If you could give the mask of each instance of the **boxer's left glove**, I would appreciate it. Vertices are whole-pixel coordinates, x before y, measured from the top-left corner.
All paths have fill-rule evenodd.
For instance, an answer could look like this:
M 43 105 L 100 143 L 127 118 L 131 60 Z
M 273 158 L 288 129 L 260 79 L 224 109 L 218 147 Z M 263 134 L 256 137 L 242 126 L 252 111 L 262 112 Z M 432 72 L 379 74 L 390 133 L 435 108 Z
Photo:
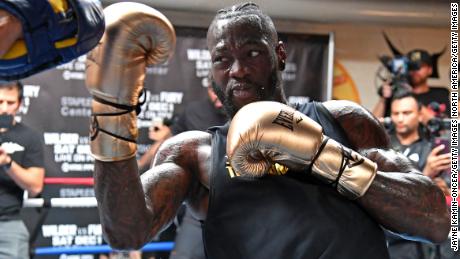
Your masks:
M 156 10 L 143 4 L 124 2 L 111 5 L 103 10 L 106 18 L 106 27 L 105 32 L 98 46 L 91 51 L 87 58 L 86 85 L 93 97 L 92 107 L 91 140 L 91 151 L 95 158 L 102 161 L 115 161 L 127 159 L 136 155 L 137 146 L 136 142 L 138 133 L 137 126 L 137 114 L 140 110 L 139 98 L 144 84 L 146 66 L 166 61 L 173 53 L 175 46 L 175 32 L 169 20 L 162 14 Z
M 0 57 L 0 80 L 8 81 L 21 79 L 42 71 L 70 61 L 90 51 L 99 41 L 104 31 L 104 18 L 102 12 L 102 7 L 99 0 L 0 0 L 0 8 L 12 15 L 22 23 L 22 38 L 15 41 L 5 54 Z
M 320 125 L 305 115 L 286 105 L 280 103 L 264 101 L 249 104 L 241 108 L 234 117 L 231 122 L 227 138 L 227 153 L 230 169 L 236 175 L 258 177 L 268 174 L 276 174 L 277 170 L 273 165 L 280 165 L 291 169 L 302 170 L 309 169 L 314 176 L 327 183 L 334 185 L 339 193 L 351 199 L 355 199 L 364 195 L 371 184 L 377 172 L 377 165 L 367 158 L 331 139 L 324 135 Z

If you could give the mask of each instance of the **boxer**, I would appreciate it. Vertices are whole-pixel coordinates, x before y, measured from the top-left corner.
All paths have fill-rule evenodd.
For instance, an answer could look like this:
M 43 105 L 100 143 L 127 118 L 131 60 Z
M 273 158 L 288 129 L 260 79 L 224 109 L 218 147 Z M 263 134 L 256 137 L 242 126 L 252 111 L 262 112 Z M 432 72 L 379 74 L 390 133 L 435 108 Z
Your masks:
M 140 25 L 127 18 L 134 16 L 143 21 L 144 11 L 126 7 L 109 26 L 100 46 L 91 52 L 87 72 L 97 63 L 96 76 L 88 84 L 89 91 L 97 98 L 93 101 L 92 152 L 96 159 L 94 173 L 96 193 L 104 233 L 111 246 L 120 249 L 139 249 L 172 221 L 179 207 L 184 201 L 197 219 L 203 222 L 203 240 L 207 258 L 388 258 L 385 240 L 381 227 L 411 238 L 440 242 L 446 239 L 449 231 L 449 215 L 441 190 L 412 166 L 402 155 L 386 151 L 388 140 L 381 125 L 367 110 L 354 103 L 342 101 L 319 103 L 313 102 L 293 107 L 287 106 L 281 81 L 281 73 L 285 66 L 287 54 L 283 43 L 279 41 L 272 20 L 253 3 L 243 3 L 219 11 L 209 26 L 207 40 L 212 62 L 211 72 L 216 83 L 214 89 L 232 120 L 227 125 L 213 128 L 207 132 L 197 131 L 184 132 L 169 139 L 161 146 L 151 169 L 139 177 L 135 153 L 137 132 L 135 110 L 141 94 L 145 63 L 165 60 L 173 50 L 172 44 L 173 32 L 166 17 L 154 11 L 145 26 L 153 26 L 153 36 L 140 37 L 137 33 Z M 120 31 L 125 40 L 111 38 L 111 31 Z M 125 31 L 134 32 L 134 37 L 125 36 Z M 105 10 L 106 18 L 110 10 Z

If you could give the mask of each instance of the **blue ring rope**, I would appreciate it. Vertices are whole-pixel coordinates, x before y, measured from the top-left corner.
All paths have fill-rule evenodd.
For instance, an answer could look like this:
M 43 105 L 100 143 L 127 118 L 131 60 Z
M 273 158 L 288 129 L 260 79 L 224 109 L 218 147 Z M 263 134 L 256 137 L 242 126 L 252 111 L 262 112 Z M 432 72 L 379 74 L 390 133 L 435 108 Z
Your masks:
M 35 249 L 35 255 L 45 255 L 68 254 L 88 254 L 109 253 L 115 251 L 108 245 L 97 245 L 93 246 L 84 246 L 62 247 L 41 247 Z M 145 245 L 141 250 L 146 252 L 153 251 L 168 251 L 173 250 L 174 242 L 153 242 Z

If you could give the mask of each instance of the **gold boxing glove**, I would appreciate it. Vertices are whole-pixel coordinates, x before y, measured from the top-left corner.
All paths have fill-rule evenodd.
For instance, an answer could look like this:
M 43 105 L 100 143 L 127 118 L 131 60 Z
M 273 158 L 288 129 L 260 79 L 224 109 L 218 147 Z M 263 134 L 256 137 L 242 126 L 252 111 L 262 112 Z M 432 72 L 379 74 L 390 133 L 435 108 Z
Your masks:
M 136 112 L 140 110 L 139 97 L 143 89 L 146 66 L 166 61 L 173 54 L 176 39 L 174 30 L 172 25 L 166 17 L 155 9 L 140 3 L 122 2 L 111 5 L 104 9 L 106 27 L 105 32 L 99 44 L 87 57 L 86 78 L 86 85 L 93 97 L 92 108 L 91 139 L 91 150 L 94 157 L 102 161 L 114 161 L 123 160 L 135 156 L 137 147 L 136 141 L 138 133 Z
M 377 170 L 377 164 L 356 152 L 325 136 L 320 125 L 305 115 L 289 106 L 276 102 L 264 101 L 249 104 L 241 108 L 234 117 L 231 122 L 227 138 L 227 156 L 229 160 L 229 164 L 235 175 L 258 177 L 273 173 L 273 165 L 281 165 L 291 169 L 305 169 L 310 167 L 313 175 L 323 181 L 335 185 L 339 193 L 351 199 L 355 199 L 364 195 L 375 177 Z

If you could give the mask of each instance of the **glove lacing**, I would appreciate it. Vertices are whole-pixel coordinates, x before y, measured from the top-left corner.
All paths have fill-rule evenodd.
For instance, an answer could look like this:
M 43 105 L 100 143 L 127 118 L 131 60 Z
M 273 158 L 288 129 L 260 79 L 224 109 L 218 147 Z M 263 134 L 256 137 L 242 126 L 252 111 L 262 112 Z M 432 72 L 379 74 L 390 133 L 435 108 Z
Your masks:
M 345 150 L 343 146 L 341 145 L 340 144 L 340 148 L 342 156 L 341 164 L 336 179 L 330 183 L 336 190 L 339 184 L 339 181 L 342 175 L 345 170 L 345 168 L 351 164 L 350 162 L 355 160 L 349 150 Z M 309 168 L 309 170 L 312 170 L 314 164 L 326 145 L 327 141 L 331 138 L 327 137 L 326 137 L 325 138 L 321 144 L 315 157 L 313 158 Z M 360 160 L 353 164 L 353 166 L 358 165 L 364 162 L 364 159 L 360 159 Z
M 97 136 L 100 131 L 105 133 L 113 137 L 129 142 L 136 143 L 136 139 L 127 138 L 113 133 L 103 129 L 99 127 L 99 123 L 97 119 L 98 116 L 117 116 L 129 113 L 135 110 L 138 116 L 141 110 L 141 106 L 146 102 L 146 91 L 144 87 L 139 96 L 139 101 L 136 105 L 130 106 L 132 105 L 126 105 L 110 102 L 96 96 L 92 96 L 94 100 L 100 103 L 114 107 L 118 109 L 124 110 L 124 111 L 113 113 L 92 113 L 91 132 L 90 138 L 92 142 Z M 140 99 L 144 96 L 143 100 Z

